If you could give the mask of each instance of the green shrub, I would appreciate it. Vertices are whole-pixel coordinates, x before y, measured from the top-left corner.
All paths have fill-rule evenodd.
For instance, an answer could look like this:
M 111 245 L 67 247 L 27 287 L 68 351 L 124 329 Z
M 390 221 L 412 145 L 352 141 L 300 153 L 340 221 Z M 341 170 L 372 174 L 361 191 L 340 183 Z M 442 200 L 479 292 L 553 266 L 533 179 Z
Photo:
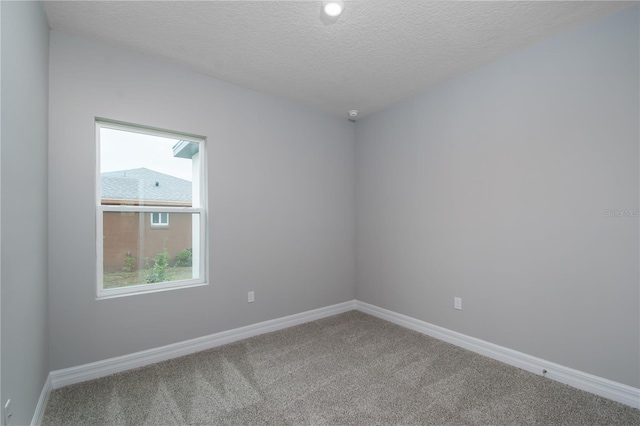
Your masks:
M 176 267 L 183 267 L 192 266 L 192 249 L 190 248 L 182 251 L 175 256 L 174 265 Z
M 135 257 L 134 257 L 128 253 L 124 260 L 124 267 L 121 269 L 126 272 L 131 272 L 134 270 L 135 262 Z
M 172 277 L 166 272 L 169 267 L 169 255 L 165 247 L 164 252 L 157 253 L 154 259 L 154 264 L 152 268 L 152 274 L 146 277 L 147 283 L 156 283 L 161 282 L 170 281 Z

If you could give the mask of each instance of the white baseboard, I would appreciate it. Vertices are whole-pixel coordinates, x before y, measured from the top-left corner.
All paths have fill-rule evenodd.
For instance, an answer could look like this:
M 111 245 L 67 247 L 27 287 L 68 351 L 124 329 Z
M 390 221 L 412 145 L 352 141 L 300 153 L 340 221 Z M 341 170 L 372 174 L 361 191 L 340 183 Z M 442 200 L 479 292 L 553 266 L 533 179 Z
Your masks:
M 50 394 L 53 388 L 52 385 L 51 374 L 49 374 L 46 379 L 37 404 L 33 417 L 31 421 L 31 426 L 40 426 L 43 420 L 49 397 Z
M 54 390 L 69 385 L 117 373 L 205 350 L 254 336 L 282 329 L 356 309 L 354 300 L 330 306 L 238 328 L 143 351 L 91 363 L 69 368 L 54 371 L 50 373 L 51 383 Z
M 545 376 L 551 379 L 568 385 L 636 408 L 640 408 L 640 389 L 616 382 L 554 363 L 450 330 L 410 317 L 363 302 L 355 300 L 356 309 L 377 317 L 449 343 L 539 375 L 546 369 Z
M 466 335 L 360 301 L 354 300 L 330 306 L 193 339 L 127 355 L 51 372 L 44 387 L 33 418 L 32 425 L 40 425 L 50 390 L 121 372 L 230 343 L 250 337 L 286 328 L 356 309 L 363 312 L 494 359 L 539 375 L 545 370 L 548 378 L 636 408 L 640 408 L 640 389 L 609 380 L 551 362 Z

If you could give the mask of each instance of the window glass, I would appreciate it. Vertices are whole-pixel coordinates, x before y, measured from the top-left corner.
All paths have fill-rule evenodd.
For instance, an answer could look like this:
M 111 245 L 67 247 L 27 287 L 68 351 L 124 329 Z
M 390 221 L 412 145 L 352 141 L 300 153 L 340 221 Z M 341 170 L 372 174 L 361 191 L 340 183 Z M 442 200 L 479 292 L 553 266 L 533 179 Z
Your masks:
M 204 140 L 190 136 L 181 137 L 177 134 L 116 123 L 96 121 L 99 151 L 97 184 L 99 191 L 97 205 L 98 297 L 151 291 L 204 283 L 205 218 L 203 163 Z

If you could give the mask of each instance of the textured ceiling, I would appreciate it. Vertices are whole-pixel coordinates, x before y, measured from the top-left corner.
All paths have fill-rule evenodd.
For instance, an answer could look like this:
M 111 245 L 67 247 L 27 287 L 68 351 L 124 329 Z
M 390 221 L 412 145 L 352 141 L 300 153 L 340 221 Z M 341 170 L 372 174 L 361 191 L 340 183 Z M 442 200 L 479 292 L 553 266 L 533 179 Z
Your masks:
M 45 7 L 51 28 L 103 41 L 175 63 L 219 79 L 346 117 L 348 109 L 359 109 L 362 116 L 543 39 L 620 9 L 631 4 L 616 2 L 551 2 L 545 1 L 523 2 L 385 0 L 346 1 L 346 9 L 335 24 L 326 25 L 320 18 L 321 1 L 142 1 L 47 1 Z

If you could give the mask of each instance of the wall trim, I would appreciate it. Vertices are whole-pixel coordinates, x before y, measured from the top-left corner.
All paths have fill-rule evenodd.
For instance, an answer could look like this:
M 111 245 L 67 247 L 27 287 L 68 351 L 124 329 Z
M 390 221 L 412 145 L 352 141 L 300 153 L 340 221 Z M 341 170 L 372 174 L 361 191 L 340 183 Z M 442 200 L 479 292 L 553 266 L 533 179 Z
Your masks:
M 262 334 L 283 329 L 356 309 L 360 311 L 505 363 L 541 376 L 543 369 L 547 370 L 546 377 L 579 389 L 640 409 L 640 389 L 554 363 L 454 331 L 358 300 L 353 300 L 329 306 L 209 335 L 143 351 L 65 369 L 51 371 L 45 383 L 32 422 L 36 426 L 41 423 L 48 398 L 51 390 L 144 366 L 208 349 Z
M 52 384 L 51 374 L 49 373 L 46 379 L 41 392 L 33 417 L 31 421 L 31 426 L 40 426 L 43 420 L 50 394 L 53 389 Z
M 579 389 L 640 409 L 640 389 L 554 363 L 479 339 L 422 321 L 405 315 L 356 300 L 355 303 L 356 309 L 363 312 L 424 334 L 472 351 L 491 358 L 542 376 L 542 370 L 547 370 L 546 377 Z
M 242 327 L 151 349 L 82 365 L 53 371 L 50 374 L 50 381 L 53 389 L 98 378 L 182 356 L 205 350 L 254 336 L 286 328 L 349 311 L 355 309 L 355 300 L 333 305 Z

